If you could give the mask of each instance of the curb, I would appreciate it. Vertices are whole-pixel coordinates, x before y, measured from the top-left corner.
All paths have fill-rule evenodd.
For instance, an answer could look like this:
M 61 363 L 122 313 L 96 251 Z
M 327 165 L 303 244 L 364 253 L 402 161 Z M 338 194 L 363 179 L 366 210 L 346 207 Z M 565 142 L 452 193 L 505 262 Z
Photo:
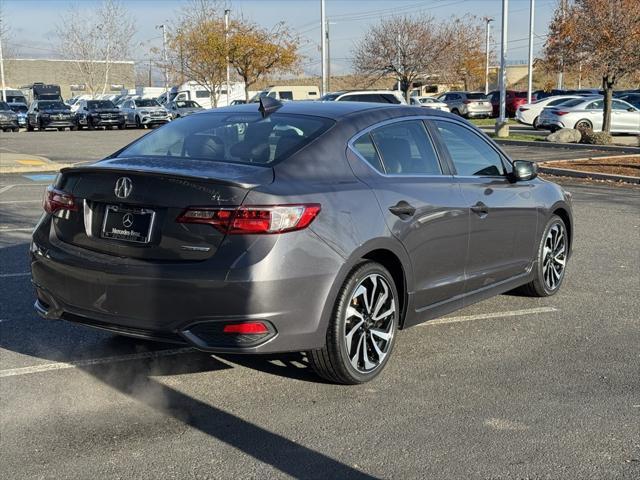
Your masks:
M 530 141 L 512 140 L 492 139 L 500 145 L 528 146 L 531 147 L 538 147 L 554 149 L 564 149 L 602 151 L 605 152 L 610 151 L 619 152 L 630 154 L 640 154 L 640 147 L 635 147 L 611 145 L 600 145 L 578 144 L 569 143 L 559 144 L 543 141 Z
M 550 167 L 545 167 L 541 165 L 538 169 L 540 173 L 542 173 L 559 176 L 578 178 L 588 178 L 598 180 L 605 180 L 635 184 L 640 184 L 640 177 L 636 177 L 621 175 L 609 174 L 576 170 L 563 169 Z

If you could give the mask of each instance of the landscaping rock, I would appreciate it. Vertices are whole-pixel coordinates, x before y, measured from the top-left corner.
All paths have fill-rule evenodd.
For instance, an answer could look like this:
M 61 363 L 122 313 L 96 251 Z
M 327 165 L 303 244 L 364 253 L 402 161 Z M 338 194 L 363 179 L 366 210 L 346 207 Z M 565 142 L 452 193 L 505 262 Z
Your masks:
M 582 133 L 578 130 L 575 129 L 563 128 L 547 136 L 546 139 L 547 141 L 555 143 L 576 143 L 580 141 L 582 137 Z
M 609 145 L 612 143 L 613 139 L 611 135 L 605 132 L 583 131 L 582 136 L 581 143 L 597 145 Z

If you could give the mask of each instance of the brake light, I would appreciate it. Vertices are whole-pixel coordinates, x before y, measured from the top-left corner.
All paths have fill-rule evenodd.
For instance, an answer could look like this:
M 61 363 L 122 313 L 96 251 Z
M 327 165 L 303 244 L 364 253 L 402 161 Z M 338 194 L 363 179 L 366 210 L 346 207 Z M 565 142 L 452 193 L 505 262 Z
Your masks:
M 74 196 L 61 190 L 57 189 L 51 185 L 47 187 L 47 188 L 44 194 L 43 203 L 43 207 L 46 212 L 52 214 L 60 210 L 77 211 L 78 209 Z
M 556 111 L 555 114 L 561 116 L 565 115 L 569 113 L 568 111 Z
M 300 204 L 296 205 L 246 206 L 235 208 L 206 208 L 190 207 L 175 220 L 180 223 L 208 224 L 227 234 L 271 234 L 289 232 L 304 229 L 312 222 L 321 210 L 320 204 Z
M 226 324 L 223 329 L 223 333 L 232 334 L 247 334 L 251 335 L 260 334 L 265 334 L 270 332 L 263 322 L 241 322 L 243 323 Z
M 472 103 L 472 101 L 468 100 L 464 100 L 463 102 L 464 104 L 468 104 Z

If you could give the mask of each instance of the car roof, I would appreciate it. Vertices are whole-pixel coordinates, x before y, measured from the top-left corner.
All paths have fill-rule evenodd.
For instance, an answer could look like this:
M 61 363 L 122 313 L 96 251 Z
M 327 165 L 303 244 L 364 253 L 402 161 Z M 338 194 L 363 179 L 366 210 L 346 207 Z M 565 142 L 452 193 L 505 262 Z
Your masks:
M 366 102 L 333 101 L 287 101 L 277 110 L 277 114 L 290 114 L 316 116 L 332 119 L 337 121 L 348 116 L 351 117 L 361 114 L 365 115 L 370 114 L 377 116 L 383 112 L 393 114 L 388 118 L 418 115 L 426 115 L 421 109 L 405 104 L 393 104 Z M 258 113 L 259 102 L 249 104 L 235 105 L 202 111 L 199 115 L 222 113 Z M 449 118 L 460 118 L 449 113 L 436 110 L 429 110 L 429 116 L 441 116 Z

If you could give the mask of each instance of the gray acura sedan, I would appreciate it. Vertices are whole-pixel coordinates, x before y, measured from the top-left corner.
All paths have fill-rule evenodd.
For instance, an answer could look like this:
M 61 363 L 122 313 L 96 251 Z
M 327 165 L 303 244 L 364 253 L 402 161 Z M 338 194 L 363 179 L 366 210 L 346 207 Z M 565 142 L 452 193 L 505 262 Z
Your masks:
M 280 102 L 265 98 L 260 104 L 236 105 L 190 116 L 148 134 L 99 162 L 63 169 L 44 195 L 44 213 L 34 231 L 31 252 L 32 277 L 37 292 L 36 311 L 47 319 L 61 319 L 130 336 L 188 344 L 205 351 L 252 353 L 306 351 L 310 363 L 320 376 L 337 383 L 356 384 L 375 378 L 389 361 L 399 331 L 491 296 L 518 288 L 530 296 L 553 296 L 562 285 L 572 240 L 573 228 L 570 195 L 557 185 L 536 177 L 535 164 L 511 160 L 491 140 L 460 117 L 434 110 L 359 102 Z

